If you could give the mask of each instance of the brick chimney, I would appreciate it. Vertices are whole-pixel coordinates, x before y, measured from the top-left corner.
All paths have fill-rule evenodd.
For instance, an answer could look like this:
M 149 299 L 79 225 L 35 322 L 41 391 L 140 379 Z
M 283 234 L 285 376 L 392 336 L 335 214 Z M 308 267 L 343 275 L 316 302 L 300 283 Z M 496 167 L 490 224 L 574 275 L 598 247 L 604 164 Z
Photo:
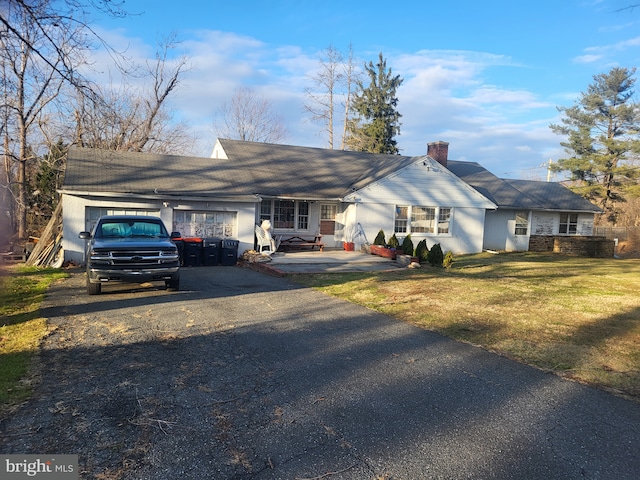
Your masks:
M 427 154 L 429 156 L 445 167 L 447 167 L 448 152 L 448 148 L 449 142 L 441 141 L 434 142 L 428 143 L 428 147 Z

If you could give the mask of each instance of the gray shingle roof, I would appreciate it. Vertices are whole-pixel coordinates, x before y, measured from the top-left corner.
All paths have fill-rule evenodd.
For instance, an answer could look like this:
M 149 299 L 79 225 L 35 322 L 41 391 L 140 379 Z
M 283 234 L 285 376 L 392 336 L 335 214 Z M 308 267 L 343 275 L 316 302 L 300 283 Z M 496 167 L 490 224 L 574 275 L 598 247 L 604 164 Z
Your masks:
M 267 196 L 287 196 L 305 198 L 342 198 L 354 189 L 359 189 L 390 174 L 399 169 L 416 161 L 418 157 L 411 157 L 295 146 L 247 142 L 235 140 L 218 139 L 224 150 L 233 163 L 234 167 L 249 177 L 251 182 L 260 190 L 256 193 Z
M 602 213 L 601 209 L 593 204 L 583 197 L 571 191 L 570 189 L 559 183 L 553 182 L 518 180 L 514 180 L 508 179 L 508 183 L 548 210 L 580 211 L 587 212 Z
M 144 194 L 161 193 L 201 196 L 206 195 L 228 196 L 252 194 L 299 198 L 337 199 L 343 197 L 352 191 L 384 177 L 396 170 L 415 161 L 417 157 L 409 157 L 304 147 L 247 142 L 220 139 L 222 146 L 230 160 L 75 148 L 70 149 L 63 189 L 73 191 L 106 192 Z
M 499 208 L 506 208 L 535 210 L 575 211 L 601 213 L 600 209 L 584 198 L 558 183 L 537 181 L 500 179 L 477 163 L 473 162 L 449 161 L 447 166 L 449 170 L 474 188 L 479 192 L 497 204 Z
M 253 194 L 246 184 L 246 179 L 234 171 L 207 158 L 177 156 L 80 148 L 71 148 L 69 151 L 63 189 L 74 191 L 105 192 L 143 194 L 176 194 L 200 196 L 204 195 L 227 196 Z
M 413 157 L 239 141 L 220 138 L 221 144 L 229 159 L 218 159 L 77 148 L 70 148 L 63 189 L 69 191 L 147 195 L 151 194 L 219 197 L 245 197 L 253 195 L 314 199 L 339 199 L 417 161 L 420 157 Z M 557 183 L 500 179 L 476 162 L 448 161 L 449 170 L 500 207 L 534 210 L 561 210 L 601 212 L 596 206 Z

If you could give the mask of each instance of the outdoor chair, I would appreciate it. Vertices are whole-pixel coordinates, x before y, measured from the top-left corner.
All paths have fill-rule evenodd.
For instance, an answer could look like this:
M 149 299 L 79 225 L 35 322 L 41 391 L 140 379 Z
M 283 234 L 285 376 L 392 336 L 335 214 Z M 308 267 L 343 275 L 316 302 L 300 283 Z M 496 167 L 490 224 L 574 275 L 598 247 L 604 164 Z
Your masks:
M 280 239 L 279 237 L 274 238 L 266 231 L 260 226 L 256 224 L 255 228 L 255 232 L 257 241 L 257 251 L 262 254 L 270 255 L 275 253 L 279 247 Z

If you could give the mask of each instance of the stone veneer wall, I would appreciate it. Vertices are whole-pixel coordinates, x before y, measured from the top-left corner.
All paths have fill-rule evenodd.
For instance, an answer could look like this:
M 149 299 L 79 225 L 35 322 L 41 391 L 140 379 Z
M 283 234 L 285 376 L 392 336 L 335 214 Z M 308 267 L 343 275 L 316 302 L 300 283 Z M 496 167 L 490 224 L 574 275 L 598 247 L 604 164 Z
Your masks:
M 614 255 L 614 240 L 609 240 L 605 237 L 585 236 L 546 236 L 532 235 L 529 240 L 529 251 L 536 252 L 550 252 L 568 255 L 598 258 L 612 258 Z

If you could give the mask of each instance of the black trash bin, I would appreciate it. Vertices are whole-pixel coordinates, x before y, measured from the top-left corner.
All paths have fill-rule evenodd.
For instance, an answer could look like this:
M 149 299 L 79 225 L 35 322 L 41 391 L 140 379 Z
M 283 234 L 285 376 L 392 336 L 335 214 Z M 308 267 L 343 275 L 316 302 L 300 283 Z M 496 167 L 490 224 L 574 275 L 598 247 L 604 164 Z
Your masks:
M 228 240 L 226 239 L 221 241 L 221 249 L 220 264 L 224 266 L 232 266 L 237 264 L 239 240 Z
M 220 261 L 221 239 L 217 238 L 204 238 L 203 241 L 202 253 L 203 265 L 206 266 L 215 266 L 219 265 Z
M 173 241 L 176 246 L 178 250 L 180 265 L 183 266 L 184 264 L 184 242 L 182 238 L 173 238 Z
M 196 267 L 202 265 L 202 238 L 183 238 L 184 246 L 183 266 L 192 266 Z

